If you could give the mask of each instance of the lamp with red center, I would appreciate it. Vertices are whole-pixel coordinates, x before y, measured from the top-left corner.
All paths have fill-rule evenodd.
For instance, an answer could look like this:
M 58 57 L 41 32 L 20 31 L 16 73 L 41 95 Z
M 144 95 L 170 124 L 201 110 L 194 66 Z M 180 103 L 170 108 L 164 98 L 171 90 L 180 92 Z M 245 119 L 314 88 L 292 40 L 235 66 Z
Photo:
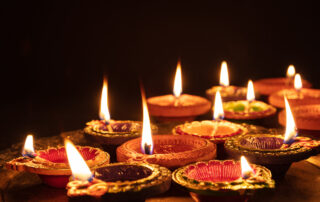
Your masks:
M 222 97 L 224 101 L 239 100 L 245 99 L 246 94 L 247 90 L 245 87 L 241 87 L 235 86 L 230 85 L 229 79 L 228 66 L 226 61 L 222 61 L 220 71 L 220 75 L 219 86 L 214 86 L 207 90 L 206 91 L 207 97 L 211 99 L 209 100 L 214 100 L 214 97 L 217 91 L 220 91 L 221 97 Z
M 180 60 L 177 65 L 174 82 L 173 90 L 173 94 L 151 97 L 147 99 L 147 103 L 149 111 L 151 116 L 155 117 L 157 120 L 166 122 L 167 121 L 182 121 L 193 120 L 196 116 L 201 115 L 207 113 L 210 109 L 211 103 L 206 99 L 199 96 L 192 95 L 188 94 L 182 94 L 182 76 L 181 65 Z

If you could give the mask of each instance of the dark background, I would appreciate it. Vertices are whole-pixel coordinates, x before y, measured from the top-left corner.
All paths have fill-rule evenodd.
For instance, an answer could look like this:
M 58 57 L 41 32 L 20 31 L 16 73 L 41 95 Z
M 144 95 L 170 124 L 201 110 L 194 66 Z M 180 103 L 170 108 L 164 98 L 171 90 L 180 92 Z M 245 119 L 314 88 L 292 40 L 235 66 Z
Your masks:
M 109 103 L 112 119 L 141 119 L 141 102 L 138 78 L 143 80 L 148 96 L 171 93 L 177 60 L 181 57 L 184 92 L 204 95 L 205 89 L 218 83 L 220 63 L 223 59 L 228 61 L 231 84 L 246 85 L 248 79 L 284 76 L 288 65 L 292 63 L 304 78 L 312 82 L 315 87 L 319 87 L 319 47 L 317 43 L 319 37 L 317 13 L 319 9 L 315 2 L 309 1 L 240 1 L 190 1 L 186 2 L 168 1 L 52 1 L 8 1 L 1 4 L 1 63 L 1 122 L 0 148 L 4 148 L 15 142 L 23 140 L 28 132 L 34 133 L 36 137 L 54 135 L 60 132 L 82 128 L 85 122 L 98 117 L 100 94 L 104 72 L 109 77 Z

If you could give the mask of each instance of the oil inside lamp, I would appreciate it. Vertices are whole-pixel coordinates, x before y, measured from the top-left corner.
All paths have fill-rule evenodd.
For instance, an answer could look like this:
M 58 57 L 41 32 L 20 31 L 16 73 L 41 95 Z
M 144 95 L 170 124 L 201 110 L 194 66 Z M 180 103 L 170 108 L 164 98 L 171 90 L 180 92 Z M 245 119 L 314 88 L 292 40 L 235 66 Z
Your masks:
M 65 146 L 68 160 L 72 173 L 73 177 L 75 180 L 84 181 L 91 181 L 93 178 L 93 176 L 89 168 L 79 152 L 71 142 L 72 141 L 66 140 L 65 141 Z
M 23 156 L 26 157 L 34 158 L 36 155 L 34 150 L 33 141 L 33 136 L 30 134 L 29 134 L 26 139 L 25 142 L 24 147 L 22 153 Z
M 220 79 L 220 86 L 226 87 L 229 86 L 229 78 L 227 65 L 226 61 L 223 61 L 221 64 Z
M 286 97 L 284 98 L 285 100 L 286 118 L 286 128 L 284 138 L 284 144 L 290 144 L 294 142 L 294 140 L 298 134 L 297 131 L 297 130 L 293 116 L 292 112 L 290 108 L 290 106 Z
M 254 175 L 254 171 L 253 170 L 244 156 L 241 156 L 241 175 L 243 179 L 245 179 L 249 178 L 253 173 Z
M 141 149 L 142 153 L 151 155 L 153 152 L 153 143 L 151 131 L 149 114 L 146 102 L 145 94 L 143 88 L 141 90 L 142 97 L 143 111 L 143 125 L 142 132 L 141 145 Z
M 173 93 L 176 99 L 174 105 L 174 106 L 178 106 L 179 104 L 179 98 L 182 92 L 182 80 L 181 69 L 181 65 L 180 61 L 178 61 L 175 77 L 174 84 Z
M 286 74 L 288 79 L 290 80 L 294 77 L 295 73 L 295 67 L 293 65 L 289 65 L 287 71 L 287 73 Z
M 224 118 L 224 113 L 223 109 L 222 100 L 220 93 L 220 91 L 217 91 L 215 98 L 214 109 L 213 107 L 214 111 L 214 120 L 220 121 L 221 120 Z

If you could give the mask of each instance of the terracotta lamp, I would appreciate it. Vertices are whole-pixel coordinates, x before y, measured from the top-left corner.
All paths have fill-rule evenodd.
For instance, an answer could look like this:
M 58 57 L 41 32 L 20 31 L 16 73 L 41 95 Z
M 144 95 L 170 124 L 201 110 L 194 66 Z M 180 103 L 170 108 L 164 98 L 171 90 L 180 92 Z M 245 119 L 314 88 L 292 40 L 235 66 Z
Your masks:
M 104 149 L 109 152 L 113 161 L 115 158 L 115 150 L 118 145 L 120 145 L 128 140 L 136 138 L 141 136 L 142 122 L 138 121 L 120 120 L 111 120 L 108 105 L 108 93 L 107 82 L 105 79 L 104 82 L 101 97 L 100 112 L 99 117 L 100 115 L 100 120 L 95 120 L 91 121 L 86 124 L 87 125 L 84 129 L 85 135 L 91 143 L 95 144 L 102 145 Z M 154 125 L 151 125 L 153 132 L 157 132 L 158 128 Z
M 71 174 L 67 160 L 66 152 L 65 147 L 50 148 L 43 150 L 34 151 L 33 146 L 33 135 L 28 135 L 26 139 L 25 145 L 22 153 L 23 157 L 20 157 L 6 163 L 6 168 L 11 170 L 22 171 L 38 174 L 44 183 L 50 186 L 60 188 L 64 188 L 68 182 Z M 109 163 L 110 157 L 108 153 L 96 148 L 85 146 L 77 146 L 77 149 L 81 154 L 90 168 L 94 169 L 95 168 L 103 166 Z
M 291 106 L 307 105 L 314 104 L 320 104 L 320 90 L 316 89 L 302 88 L 302 83 L 300 74 L 296 74 L 295 76 L 294 83 L 294 89 L 286 89 L 273 93 L 269 96 L 269 103 L 279 108 L 284 108 L 285 106 L 284 100 L 284 96 L 286 96 Z
M 298 161 L 309 158 L 310 156 L 318 154 L 320 151 L 320 141 L 314 140 L 310 138 L 301 136 L 297 137 L 297 131 L 295 125 L 294 119 L 287 100 L 286 101 L 286 113 L 287 121 L 285 135 L 279 134 L 251 134 L 241 135 L 231 139 L 228 139 L 225 143 L 226 150 L 230 157 L 237 158 L 241 155 L 245 155 L 251 162 L 265 166 L 271 170 L 273 176 L 280 178 L 284 176 L 292 163 Z
M 97 169 L 92 173 L 73 145 L 67 142 L 66 145 L 68 156 L 70 166 L 72 170 L 73 179 L 67 184 L 67 194 L 70 201 L 77 201 L 81 200 L 86 201 L 98 200 L 117 201 L 135 201 L 142 200 L 148 197 L 165 192 L 170 188 L 171 180 L 171 173 L 168 169 L 156 165 L 136 163 L 115 163 L 106 165 Z
M 181 67 L 180 62 L 178 62 L 174 84 L 173 95 L 167 95 L 152 97 L 148 98 L 147 101 L 148 107 L 151 115 L 157 118 L 162 121 L 170 121 L 175 120 L 179 121 L 192 120 L 197 116 L 207 113 L 210 109 L 211 103 L 206 99 L 202 97 L 193 95 L 186 94 L 182 94 L 182 84 Z
M 290 65 L 288 68 L 287 73 L 287 77 L 285 78 L 271 78 L 261 79 L 254 82 L 255 87 L 258 92 L 262 95 L 266 95 L 267 96 L 278 91 L 285 89 L 289 89 L 293 88 L 293 81 L 295 73 L 295 69 L 293 65 Z M 308 81 L 304 80 L 303 79 L 303 84 L 305 87 L 309 88 L 312 86 L 311 85 Z
M 220 91 L 216 92 L 214 108 L 214 112 L 213 114 L 214 120 L 194 121 L 190 123 L 187 123 L 176 126 L 173 130 L 173 134 L 180 135 L 186 135 L 200 137 L 206 139 L 208 139 L 217 145 L 217 155 L 219 159 L 225 158 L 224 147 L 224 143 L 226 139 L 233 137 L 237 135 L 245 134 L 248 130 L 246 128 L 238 124 L 223 120 L 224 116 L 224 113 L 222 104 L 222 100 L 220 95 Z
M 252 120 L 265 118 L 273 115 L 276 113 L 276 109 L 270 105 L 267 104 L 261 101 L 256 101 L 255 98 L 253 83 L 250 79 L 248 83 L 247 100 L 243 100 L 224 102 L 223 104 L 223 108 L 225 113 L 225 117 L 228 119 L 241 120 Z
M 152 136 L 150 128 L 150 123 L 148 111 L 144 96 L 144 94 L 142 95 L 143 109 L 143 127 L 142 138 L 133 139 L 123 144 L 117 148 L 117 160 L 120 162 L 140 162 L 147 163 L 156 164 L 172 169 L 194 162 L 201 160 L 207 160 L 215 158 L 216 154 L 216 145 L 209 141 L 201 138 L 189 136 L 161 135 Z
M 207 90 L 206 91 L 207 96 L 210 100 L 214 100 L 214 95 L 215 97 L 216 92 L 220 91 L 221 96 L 224 101 L 241 100 L 245 99 L 246 98 L 247 90 L 245 87 L 231 86 L 229 84 L 229 78 L 227 65 L 226 61 L 223 61 L 221 64 L 220 77 L 220 85 L 218 86 L 214 86 Z
M 301 130 L 308 130 L 315 131 L 315 132 L 320 130 L 320 105 L 318 104 L 316 105 L 308 105 L 298 106 L 292 107 L 292 112 L 295 118 L 295 122 L 298 129 Z M 279 113 L 279 122 L 282 126 L 286 126 L 286 112 L 287 111 L 283 110 Z
M 271 177 L 271 172 L 266 168 L 262 166 L 248 163 L 244 157 L 241 157 L 241 162 L 232 160 L 219 161 L 217 160 L 211 160 L 207 162 L 199 162 L 185 166 L 174 171 L 172 177 L 173 181 L 187 189 L 192 197 L 196 201 L 247 201 L 249 196 L 253 194 L 257 190 L 270 188 L 274 188 L 275 184 Z

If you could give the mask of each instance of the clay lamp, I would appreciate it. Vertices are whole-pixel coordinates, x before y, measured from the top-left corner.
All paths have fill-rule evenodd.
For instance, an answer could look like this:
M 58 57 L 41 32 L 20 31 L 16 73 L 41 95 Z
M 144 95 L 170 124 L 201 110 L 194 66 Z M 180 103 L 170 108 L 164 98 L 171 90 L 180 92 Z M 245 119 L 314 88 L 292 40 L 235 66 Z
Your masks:
M 221 64 L 220 77 L 220 81 L 219 86 L 214 86 L 207 90 L 206 89 L 206 93 L 207 97 L 211 100 L 214 100 L 214 95 L 215 97 L 216 92 L 220 91 L 221 96 L 224 101 L 241 100 L 245 99 L 246 97 L 247 90 L 245 87 L 231 86 L 229 84 L 229 78 L 228 69 L 226 61 L 223 61 Z
M 103 200 L 112 201 L 139 201 L 147 197 L 165 192 L 170 188 L 171 180 L 171 173 L 168 169 L 156 165 L 137 163 L 119 163 L 109 164 L 102 167 L 98 168 L 92 173 L 75 147 L 70 142 L 66 142 L 67 153 L 69 162 L 72 172 L 72 178 L 67 185 L 67 194 L 69 198 L 69 201 L 80 201 L 78 200 L 89 201 Z
M 257 190 L 274 188 L 275 184 L 271 177 L 271 172 L 266 168 L 262 166 L 248 163 L 246 159 L 242 155 L 241 162 L 233 160 L 227 160 L 223 161 L 215 160 L 211 160 L 207 162 L 199 162 L 185 166 L 174 171 L 172 177 L 173 181 L 187 189 L 190 193 L 191 197 L 196 201 L 247 201 L 249 197 Z
M 214 105 L 213 109 L 214 111 L 213 116 L 214 120 L 194 121 L 190 123 L 187 123 L 176 126 L 173 130 L 173 134 L 182 135 L 186 135 L 200 137 L 206 139 L 208 139 L 217 145 L 217 159 L 221 159 L 225 158 L 224 145 L 225 140 L 229 138 L 237 135 L 244 134 L 248 131 L 246 128 L 238 124 L 223 120 L 224 116 L 224 113 L 222 104 L 222 100 L 220 95 L 220 91 L 217 91 L 216 93 Z
M 150 128 L 150 123 L 148 111 L 144 96 L 143 94 L 142 98 L 143 102 L 143 127 L 142 138 L 133 139 L 123 144 L 117 148 L 117 160 L 120 162 L 138 162 L 156 164 L 172 169 L 183 166 L 187 164 L 195 162 L 201 160 L 207 160 L 212 159 L 216 157 L 216 145 L 208 140 L 196 137 L 188 136 L 166 135 L 158 135 L 152 136 Z
M 258 80 L 254 82 L 254 85 L 257 91 L 262 95 L 268 96 L 271 95 L 271 94 L 284 89 L 289 89 L 293 88 L 293 81 L 295 73 L 295 69 L 293 65 L 290 65 L 288 68 L 287 73 L 287 77 L 283 78 L 267 78 Z M 303 85 L 308 88 L 312 86 L 311 85 L 308 81 L 304 80 L 302 81 Z
M 320 104 L 320 90 L 318 89 L 302 88 L 302 82 L 300 74 L 296 74 L 295 76 L 294 83 L 294 89 L 285 89 L 274 93 L 269 96 L 269 103 L 279 108 L 284 108 L 285 106 L 284 100 L 283 98 L 285 94 L 292 107 L 301 105 Z
M 295 118 L 295 120 L 296 126 L 300 133 L 307 134 L 315 136 L 319 136 L 320 126 L 320 105 L 318 104 L 316 105 L 305 105 L 292 107 L 292 112 Z M 279 113 L 278 119 L 279 117 L 279 122 L 282 126 L 286 126 L 286 112 L 287 111 L 283 110 Z
M 25 142 L 24 148 L 22 153 L 23 157 L 20 157 L 6 163 L 6 168 L 11 170 L 22 171 L 38 174 L 44 183 L 52 187 L 60 188 L 64 188 L 68 182 L 71 174 L 67 160 L 66 152 L 65 147 L 50 148 L 43 150 L 34 151 L 33 144 L 33 135 L 28 135 Z M 108 153 L 104 152 L 100 149 L 87 146 L 77 146 L 77 148 L 85 160 L 88 165 L 92 168 L 96 168 L 104 165 L 109 163 L 110 157 Z
M 240 120 L 253 120 L 266 118 L 271 116 L 275 114 L 276 113 L 276 109 L 272 106 L 265 103 L 261 101 L 257 101 L 255 100 L 255 96 L 253 84 L 251 80 L 250 79 L 248 83 L 247 100 L 243 100 L 224 102 L 223 105 L 225 116 L 227 119 Z
M 90 142 L 98 144 L 103 146 L 104 150 L 110 153 L 112 161 L 115 159 L 115 151 L 117 146 L 120 145 L 128 140 L 136 138 L 141 135 L 142 126 L 142 122 L 138 121 L 120 120 L 111 120 L 108 105 L 108 93 L 107 82 L 105 78 L 104 82 L 101 96 L 100 111 L 100 120 L 94 120 L 87 123 L 84 132 L 89 141 Z M 157 127 L 154 125 L 152 125 L 152 130 L 157 133 Z
M 298 136 L 297 138 L 297 130 L 295 126 L 295 122 L 289 105 L 287 100 L 285 97 L 286 109 L 286 128 L 284 136 L 281 134 L 249 134 L 241 135 L 231 139 L 228 139 L 225 143 L 225 148 L 230 157 L 237 158 L 242 155 L 245 155 L 252 162 L 261 165 L 263 165 L 271 170 L 273 176 L 280 178 L 284 176 L 292 163 L 298 161 L 309 158 L 310 156 L 318 154 L 320 151 L 320 141 L 314 140 L 308 137 Z
M 182 85 L 181 66 L 179 61 L 178 63 L 174 83 L 173 95 L 167 95 L 152 97 L 148 98 L 147 102 L 149 111 L 151 115 L 155 117 L 160 121 L 181 121 L 194 120 L 195 117 L 206 113 L 210 110 L 211 104 L 208 100 L 202 97 L 193 95 L 186 94 L 182 94 Z

